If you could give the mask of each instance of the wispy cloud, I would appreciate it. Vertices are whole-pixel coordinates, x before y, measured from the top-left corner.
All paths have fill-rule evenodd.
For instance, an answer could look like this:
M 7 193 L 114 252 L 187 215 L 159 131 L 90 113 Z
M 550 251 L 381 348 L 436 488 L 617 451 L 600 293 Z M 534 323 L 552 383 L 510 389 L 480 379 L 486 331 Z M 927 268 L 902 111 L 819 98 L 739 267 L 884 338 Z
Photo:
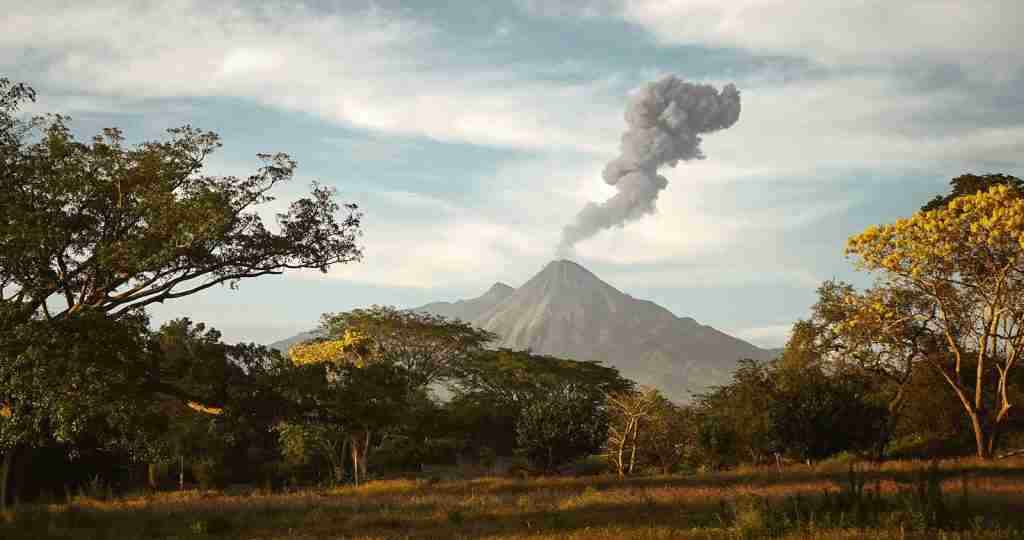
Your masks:
M 520 79 L 505 69 L 461 71 L 447 62 L 457 51 L 439 49 L 433 38 L 438 31 L 428 22 L 378 8 L 329 13 L 295 4 L 267 4 L 258 8 L 235 2 L 217 3 L 179 2 L 90 5 L 85 3 L 46 6 L 24 3 L 6 9 L 0 46 L 2 68 L 20 68 L 46 90 L 73 89 L 78 93 L 126 99 L 221 96 L 242 97 L 273 106 L 313 114 L 333 122 L 387 132 L 498 146 L 596 148 L 607 145 L 610 138 L 580 136 L 600 131 L 607 115 L 594 115 L 596 82 L 571 83 Z
M 664 43 L 682 43 L 741 48 L 809 57 L 828 64 L 876 64 L 910 61 L 962 62 L 984 70 L 998 69 L 991 61 L 1018 63 L 1024 56 L 1024 37 L 1020 33 L 1024 12 L 1024 6 L 1015 0 L 987 0 L 981 4 L 954 0 L 915 0 L 896 2 L 877 0 L 854 2 L 839 0 L 735 0 L 728 2 L 713 0 L 585 0 L 557 4 L 528 0 L 520 3 L 529 12 L 550 17 L 616 18 L 645 27 Z
M 792 324 L 777 324 L 771 325 L 743 328 L 732 330 L 731 334 L 746 340 L 758 346 L 770 348 L 778 348 L 784 346 L 791 334 L 792 328 Z

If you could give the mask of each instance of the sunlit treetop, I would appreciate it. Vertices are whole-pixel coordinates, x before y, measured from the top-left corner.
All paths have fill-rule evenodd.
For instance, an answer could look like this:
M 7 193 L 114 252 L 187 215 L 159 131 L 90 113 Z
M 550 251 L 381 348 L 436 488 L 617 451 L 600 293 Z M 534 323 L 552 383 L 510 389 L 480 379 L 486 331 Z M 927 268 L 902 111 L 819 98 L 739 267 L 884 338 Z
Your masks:
M 985 274 L 999 273 L 1020 265 L 1024 251 L 1024 199 L 1016 188 L 1003 184 L 975 194 L 960 196 L 950 201 L 947 206 L 928 211 L 923 211 L 889 225 L 873 226 L 848 240 L 846 252 L 859 258 L 858 266 L 868 270 L 882 270 L 913 280 L 925 280 L 937 278 L 959 280 L 959 276 L 971 275 L 983 278 Z
M 205 405 L 194 401 L 191 401 L 186 404 L 189 408 L 198 412 L 206 414 L 215 416 L 223 414 L 223 408 L 212 406 Z
M 350 363 L 358 367 L 363 367 L 371 356 L 371 341 L 366 335 L 354 330 L 346 330 L 343 336 L 339 339 L 332 339 L 313 341 L 294 345 L 289 351 L 290 358 L 297 365 L 329 363 Z

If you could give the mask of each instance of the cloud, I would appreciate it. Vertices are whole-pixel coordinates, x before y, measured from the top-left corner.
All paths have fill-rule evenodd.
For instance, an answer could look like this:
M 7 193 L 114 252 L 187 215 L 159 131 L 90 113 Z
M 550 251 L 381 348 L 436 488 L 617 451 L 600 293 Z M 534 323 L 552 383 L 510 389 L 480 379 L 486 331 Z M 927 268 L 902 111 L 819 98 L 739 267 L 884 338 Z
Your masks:
M 784 346 L 789 339 L 792 329 L 792 324 L 776 324 L 771 325 L 743 328 L 727 332 L 735 336 L 750 342 L 761 347 L 772 348 L 776 348 Z
M 532 60 L 552 73 L 541 76 L 516 63 L 509 66 L 465 64 L 466 51 L 475 41 L 444 35 L 443 25 L 404 9 L 320 10 L 298 4 L 184 3 L 67 4 L 19 3 L 7 8 L 0 33 L 0 67 L 32 81 L 45 96 L 64 94 L 67 107 L 114 111 L 144 107 L 132 102 L 149 99 L 225 97 L 238 98 L 376 132 L 491 146 L 608 155 L 616 150 L 626 98 L 624 89 L 672 70 L 642 56 L 648 49 L 632 52 L 627 63 L 610 65 L 579 80 L 568 76 L 599 51 L 557 51 L 547 64 Z M 876 3 L 740 1 L 727 3 L 698 0 L 683 2 L 597 2 L 527 3 L 527 11 L 544 16 L 626 20 L 646 29 L 667 45 L 687 42 L 705 47 L 744 47 L 758 54 L 778 53 L 842 63 L 843 69 L 797 68 L 784 63 L 751 60 L 752 70 L 735 74 L 733 65 L 719 65 L 717 85 L 735 80 L 743 94 L 745 112 L 736 127 L 705 141 L 705 153 L 722 164 L 786 167 L 972 159 L 1012 163 L 1018 158 L 1024 119 L 1012 101 L 1024 79 L 1021 3 L 1001 0 L 967 10 L 951 2 L 913 2 L 881 7 Z M 609 48 L 619 41 L 644 42 L 642 35 L 609 35 Z M 941 62 L 960 62 L 964 66 L 947 70 Z M 528 36 L 529 28 L 519 21 L 517 32 Z M 500 49 L 504 57 L 516 58 L 515 51 Z
M 572 83 L 522 79 L 502 68 L 463 70 L 445 60 L 458 52 L 439 48 L 436 29 L 428 22 L 378 8 L 340 12 L 319 11 L 297 4 L 269 4 L 259 8 L 239 2 L 209 4 L 192 1 L 176 3 L 72 4 L 48 6 L 22 3 L 7 8 L 0 38 L 0 67 L 21 72 L 45 93 L 69 92 L 104 97 L 132 99 L 225 96 L 247 98 L 266 105 L 312 114 L 333 122 L 385 132 L 496 146 L 589 149 L 614 146 L 614 138 L 598 134 L 604 129 L 614 132 L 615 114 L 593 115 L 603 83 L 599 80 Z
M 365 232 L 366 251 L 360 263 L 334 268 L 326 275 L 330 278 L 358 283 L 416 288 L 439 288 L 460 285 L 469 289 L 480 288 L 499 280 L 519 281 L 528 275 L 529 267 L 509 262 L 524 254 L 529 258 L 533 249 L 530 236 L 520 229 L 497 223 L 473 220 L 455 220 L 434 224 L 423 224 L 414 227 L 367 224 Z
M 417 211 L 434 213 L 434 215 L 443 214 L 452 214 L 459 210 L 456 206 L 442 199 L 425 194 L 406 191 L 393 191 L 387 190 L 379 193 L 380 196 L 389 201 L 398 209 L 406 211 Z
M 743 48 L 752 51 L 807 57 L 822 63 L 872 65 L 911 61 L 952 62 L 971 66 L 989 73 L 999 73 L 998 63 L 1019 62 L 1024 56 L 1024 6 L 1018 0 L 988 0 L 982 3 L 963 2 L 959 0 L 913 0 L 898 2 L 879 0 L 852 2 L 841 0 L 735 0 L 728 2 L 713 0 L 686 0 L 576 1 L 554 7 L 549 3 L 530 0 L 520 3 L 530 13 L 550 17 L 572 17 L 586 19 L 615 18 L 638 25 L 648 30 L 663 43 Z
M 663 196 L 658 212 L 624 227 L 614 228 L 580 244 L 576 251 L 587 260 L 618 265 L 669 263 L 706 265 L 709 261 L 746 268 L 753 273 L 761 272 L 769 261 L 780 260 L 785 255 L 771 252 L 779 238 L 813 225 L 820 220 L 846 212 L 854 204 L 847 193 L 823 193 L 819 185 L 827 181 L 820 178 L 802 178 L 789 171 L 750 168 L 746 169 L 719 164 L 710 158 L 706 161 L 682 165 L 667 172 L 671 184 Z M 722 279 L 733 273 L 715 269 L 698 279 L 704 280 L 717 274 Z M 752 259 L 762 261 L 753 268 L 743 262 Z M 763 190 L 773 190 L 776 195 L 764 195 Z

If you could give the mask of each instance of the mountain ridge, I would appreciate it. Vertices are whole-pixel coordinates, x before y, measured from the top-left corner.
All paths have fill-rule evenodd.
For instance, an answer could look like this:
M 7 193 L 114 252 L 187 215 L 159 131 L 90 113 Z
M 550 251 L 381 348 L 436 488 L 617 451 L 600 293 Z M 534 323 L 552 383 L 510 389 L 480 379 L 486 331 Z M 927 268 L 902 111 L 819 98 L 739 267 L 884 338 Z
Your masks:
M 451 302 L 433 302 L 410 309 L 465 321 L 499 335 L 494 347 L 531 350 L 536 353 L 581 360 L 595 360 L 617 368 L 624 375 L 640 384 L 657 388 L 672 400 L 687 401 L 695 394 L 728 382 L 739 360 L 745 358 L 764 360 L 774 357 L 778 350 L 763 349 L 685 316 L 681 317 L 652 301 L 635 298 L 617 289 L 575 261 L 560 259 L 546 263 L 543 269 L 517 289 L 498 281 L 480 296 Z

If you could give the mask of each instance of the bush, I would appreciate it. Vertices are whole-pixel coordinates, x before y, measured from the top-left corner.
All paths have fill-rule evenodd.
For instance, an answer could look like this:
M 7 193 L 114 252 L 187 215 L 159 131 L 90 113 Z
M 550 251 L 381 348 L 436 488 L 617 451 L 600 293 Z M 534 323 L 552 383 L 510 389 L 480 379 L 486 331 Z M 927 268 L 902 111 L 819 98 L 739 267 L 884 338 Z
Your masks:
M 405 437 L 393 437 L 385 441 L 379 448 L 375 450 L 373 462 L 374 466 L 385 472 L 405 472 L 420 471 L 423 464 L 436 465 L 455 465 L 458 448 L 457 440 L 443 438 L 430 438 L 425 441 L 418 441 Z
M 99 475 L 95 475 L 88 481 L 82 484 L 79 488 L 79 495 L 83 498 L 98 500 L 103 501 L 113 499 L 113 491 L 111 486 L 102 479 Z
M 814 469 L 819 472 L 833 472 L 846 471 L 851 467 L 864 461 L 863 458 L 855 453 L 843 451 L 817 463 Z
M 193 476 L 201 489 L 221 489 L 227 486 L 230 480 L 230 474 L 222 464 L 211 458 L 203 458 L 191 464 L 191 469 Z
M 528 404 L 522 411 L 517 421 L 516 428 L 518 452 L 529 460 L 534 467 L 550 472 L 574 460 L 598 450 L 606 439 L 608 423 L 606 413 L 598 407 L 598 402 L 585 395 L 556 395 Z
M 971 440 L 970 434 L 965 432 L 957 434 L 941 434 L 937 433 L 913 434 L 902 437 L 889 442 L 885 449 L 885 456 L 890 459 L 919 459 L 953 457 L 958 457 L 971 454 L 973 450 L 973 440 Z
M 147 465 L 147 484 L 150 488 L 157 489 L 167 488 L 178 485 L 178 469 L 177 462 L 160 462 L 158 463 L 151 463 Z
M 190 524 L 189 528 L 192 533 L 196 535 L 221 535 L 227 532 L 231 529 L 231 522 L 226 517 L 217 515 L 212 517 L 193 520 Z
M 609 473 L 610 469 L 606 460 L 602 456 L 594 455 L 590 455 L 576 460 L 563 469 L 564 472 L 573 476 L 595 476 Z

